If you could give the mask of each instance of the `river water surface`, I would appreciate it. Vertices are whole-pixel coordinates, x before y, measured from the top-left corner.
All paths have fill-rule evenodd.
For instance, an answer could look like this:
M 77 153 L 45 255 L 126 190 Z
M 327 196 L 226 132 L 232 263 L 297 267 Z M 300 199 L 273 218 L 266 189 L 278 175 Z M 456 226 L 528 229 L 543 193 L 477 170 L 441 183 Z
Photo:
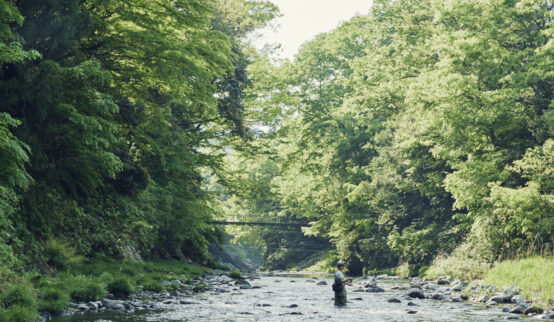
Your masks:
M 138 310 L 134 312 L 123 312 L 119 313 L 114 311 L 90 312 L 54 318 L 51 322 L 96 321 L 238 321 L 356 321 L 492 321 L 505 320 L 514 314 L 501 313 L 499 307 L 486 308 L 482 305 L 474 304 L 469 302 L 457 303 L 427 299 L 423 300 L 416 299 L 410 300 L 418 306 L 407 306 L 409 301 L 401 298 L 407 291 L 391 290 L 392 286 L 403 281 L 379 280 L 378 285 L 387 291 L 382 293 L 353 292 L 359 284 L 354 281 L 354 287 L 348 287 L 348 306 L 339 309 L 333 305 L 333 293 L 331 289 L 332 276 L 297 276 L 284 274 L 276 276 L 263 275 L 250 281 L 254 289 L 239 289 L 233 286 L 228 288 L 229 292 L 222 293 L 210 292 L 201 293 L 183 299 L 193 304 L 163 304 L 157 309 Z M 386 300 L 392 297 L 400 298 L 401 303 L 390 303 Z M 329 285 L 316 285 L 316 283 L 325 280 Z M 418 312 L 410 314 L 406 310 L 412 310 Z

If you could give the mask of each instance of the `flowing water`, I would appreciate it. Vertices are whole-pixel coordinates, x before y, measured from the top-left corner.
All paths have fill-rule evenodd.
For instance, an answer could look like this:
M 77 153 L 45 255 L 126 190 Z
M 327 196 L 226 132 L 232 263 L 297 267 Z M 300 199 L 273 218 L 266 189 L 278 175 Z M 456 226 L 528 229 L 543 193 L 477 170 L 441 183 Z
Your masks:
M 499 307 L 487 308 L 478 304 L 431 300 L 410 300 L 418 306 L 407 306 L 408 301 L 401 297 L 407 292 L 389 289 L 400 281 L 379 281 L 378 285 L 384 288 L 386 292 L 380 293 L 352 292 L 357 286 L 348 288 L 348 306 L 339 309 L 333 305 L 333 293 L 331 289 L 332 276 L 309 276 L 279 275 L 281 276 L 264 276 L 250 281 L 252 286 L 260 288 L 242 290 L 234 286 L 229 286 L 226 293 L 206 292 L 185 298 L 190 304 L 166 304 L 157 309 L 138 310 L 133 312 L 119 312 L 112 311 L 90 312 L 54 318 L 51 322 L 88 321 L 262 321 L 323 321 L 332 320 L 355 321 L 489 321 L 506 320 L 511 314 L 501 313 Z M 392 297 L 400 298 L 402 303 L 390 303 L 386 300 Z M 315 285 L 322 280 L 327 281 L 328 285 Z M 414 314 L 408 314 L 407 310 L 418 311 Z

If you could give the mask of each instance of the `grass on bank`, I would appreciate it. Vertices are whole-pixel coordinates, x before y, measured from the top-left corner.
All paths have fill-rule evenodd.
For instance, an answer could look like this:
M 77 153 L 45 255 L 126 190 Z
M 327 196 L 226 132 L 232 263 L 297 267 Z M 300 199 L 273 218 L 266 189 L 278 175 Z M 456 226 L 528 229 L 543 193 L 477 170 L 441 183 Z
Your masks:
M 24 277 L 12 274 L 0 280 L 0 322 L 35 321 L 38 316 L 38 310 L 56 314 L 64 311 L 71 302 L 84 302 L 98 300 L 106 296 L 109 292 L 123 297 L 142 290 L 158 292 L 175 290 L 180 287 L 175 284 L 164 285 L 164 282 L 178 279 L 185 283 L 190 283 L 194 277 L 210 272 L 208 268 L 177 261 L 164 260 L 140 262 L 121 260 L 106 259 L 88 264 L 78 264 L 68 265 L 65 270 L 59 272 L 53 276 L 47 276 L 29 273 Z
M 527 299 L 532 299 L 534 303 L 544 306 L 548 306 L 548 299 L 554 299 L 554 258 L 534 257 L 525 259 L 504 261 L 496 264 L 490 271 L 485 274 L 484 279 L 485 282 L 499 287 L 508 287 L 511 285 L 517 285 L 522 291 L 522 296 Z

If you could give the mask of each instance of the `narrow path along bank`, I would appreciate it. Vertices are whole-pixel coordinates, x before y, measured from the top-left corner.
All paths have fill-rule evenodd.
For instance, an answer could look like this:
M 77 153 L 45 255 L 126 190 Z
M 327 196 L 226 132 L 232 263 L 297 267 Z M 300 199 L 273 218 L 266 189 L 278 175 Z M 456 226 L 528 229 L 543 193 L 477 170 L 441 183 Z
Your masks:
M 523 318 L 521 314 L 503 312 L 504 307 L 511 309 L 523 305 L 519 303 L 504 303 L 505 298 L 486 298 L 488 304 L 471 302 L 483 299 L 479 295 L 480 290 L 476 287 L 474 296 L 466 296 L 462 283 L 446 280 L 436 283 L 419 279 L 377 278 L 372 277 L 355 279 L 354 286 L 348 288 L 348 306 L 344 308 L 337 308 L 333 306 L 331 286 L 332 280 L 330 276 L 313 276 L 284 274 L 256 274 L 239 281 L 233 280 L 224 275 L 206 275 L 196 280 L 182 291 L 175 291 L 171 294 L 151 294 L 141 293 L 132 299 L 117 303 L 126 308 L 118 310 L 102 308 L 72 315 L 52 318 L 53 322 L 72 321 L 181 321 L 185 320 L 206 321 L 293 321 L 339 319 L 353 321 L 492 321 Z M 192 288 L 203 284 L 204 293 L 193 293 Z M 554 317 L 550 311 L 534 317 Z M 495 301 L 502 302 L 492 306 Z M 111 302 L 103 301 L 104 305 Z

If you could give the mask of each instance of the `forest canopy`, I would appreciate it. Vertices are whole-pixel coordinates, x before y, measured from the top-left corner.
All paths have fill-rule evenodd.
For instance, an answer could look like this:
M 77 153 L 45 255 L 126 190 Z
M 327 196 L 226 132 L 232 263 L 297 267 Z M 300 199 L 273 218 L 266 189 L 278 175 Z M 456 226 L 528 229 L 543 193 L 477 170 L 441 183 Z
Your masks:
M 353 272 L 409 263 L 416 270 L 430 264 L 435 258 L 452 255 L 466 265 L 488 265 L 495 261 L 520 255 L 551 254 L 554 246 L 554 158 L 554 91 L 553 2 L 544 0 L 441 1 L 435 0 L 375 1 L 370 14 L 353 18 L 330 32 L 321 34 L 303 46 L 293 61 L 272 62 L 271 56 L 261 55 L 250 70 L 253 86 L 249 91 L 249 106 L 256 108 L 258 120 L 270 128 L 253 143 L 260 152 L 255 158 L 247 151 L 229 159 L 247 172 L 246 179 L 255 183 L 246 202 L 237 199 L 229 209 L 257 215 L 268 214 L 303 221 L 309 226 L 304 232 L 330 241 L 340 258 L 347 259 Z M 293 243 L 282 242 L 281 256 L 286 256 L 286 248 L 294 249 Z M 256 231 L 249 237 L 256 241 Z

